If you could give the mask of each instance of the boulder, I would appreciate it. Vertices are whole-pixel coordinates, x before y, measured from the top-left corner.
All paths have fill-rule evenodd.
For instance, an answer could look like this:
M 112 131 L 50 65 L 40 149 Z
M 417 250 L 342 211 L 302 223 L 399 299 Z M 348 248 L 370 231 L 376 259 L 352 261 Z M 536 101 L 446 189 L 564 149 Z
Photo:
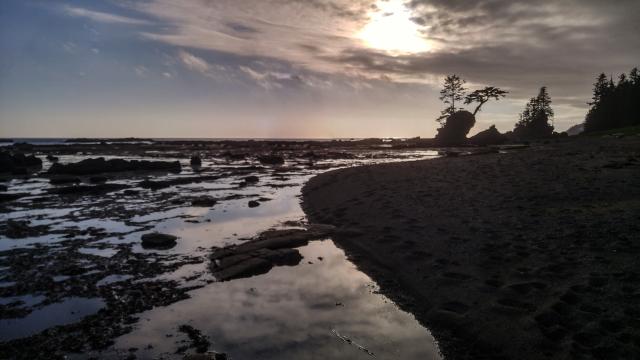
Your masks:
M 9 238 L 16 239 L 39 236 L 42 232 L 47 230 L 47 226 L 43 225 L 35 226 L 31 226 L 29 221 L 25 220 L 15 220 L 9 219 L 5 224 L 4 235 Z
M 322 239 L 335 232 L 336 228 L 330 225 L 315 224 L 309 226 L 307 230 L 299 229 L 291 229 L 269 230 L 262 233 L 254 239 L 239 245 L 234 245 L 223 248 L 215 249 L 210 256 L 211 262 L 211 270 L 216 278 L 221 281 L 253 276 L 266 273 L 276 266 L 293 266 L 300 263 L 302 256 L 296 248 L 307 244 L 312 239 Z
M 53 163 L 54 162 L 58 162 L 59 160 L 59 158 L 53 155 L 50 154 L 46 156 L 46 159 L 51 162 Z
M 493 125 L 486 130 L 480 132 L 470 138 L 469 139 L 469 143 L 480 146 L 499 145 L 503 144 L 507 141 L 507 137 L 499 132 L 494 125 Z
M 193 167 L 199 167 L 202 165 L 202 161 L 200 157 L 201 156 L 195 155 L 190 157 L 190 165 Z
M 250 208 L 254 208 L 260 206 L 260 203 L 259 202 L 254 200 L 250 200 L 248 203 L 248 207 Z
M 258 176 L 249 176 L 244 178 L 244 182 L 247 184 L 254 184 L 259 182 L 259 180 Z
M 284 164 L 285 161 L 283 156 L 275 154 L 269 154 L 271 155 L 266 155 L 258 156 L 258 159 L 261 164 L 266 165 L 280 165 Z
M 218 201 L 214 198 L 209 196 L 199 196 L 201 197 L 194 198 L 191 202 L 192 206 L 199 207 L 213 207 L 217 202 Z
M 74 177 L 54 177 L 49 180 L 50 184 L 54 185 L 73 184 L 77 184 L 81 182 L 80 178 Z
M 228 151 L 220 154 L 220 156 L 226 158 L 227 160 L 234 161 L 238 161 L 245 160 L 248 155 L 244 153 L 233 153 Z
M 462 110 L 455 113 L 447 118 L 446 121 L 442 127 L 438 129 L 438 133 L 435 138 L 438 145 L 445 146 L 459 145 L 465 143 L 467 134 L 475 124 L 475 118 L 473 114 L 467 111 Z
M 141 235 L 142 245 L 143 248 L 154 249 L 168 249 L 174 247 L 176 244 L 177 237 L 173 235 L 155 232 Z
M 252 256 L 247 259 L 225 268 L 215 269 L 214 274 L 215 278 L 220 281 L 225 281 L 234 279 L 250 277 L 267 273 L 273 268 L 273 264 L 269 260 Z
M 42 160 L 33 155 L 25 155 L 21 153 L 17 153 L 13 154 L 8 152 L 2 151 L 4 152 L 0 152 L 0 172 L 4 172 L 21 175 L 30 173 L 39 170 L 42 166 Z
M 90 182 L 95 184 L 104 183 L 108 180 L 108 178 L 104 176 L 91 176 L 89 179 Z
M 50 174 L 61 174 L 86 175 L 115 172 L 142 171 L 157 171 L 178 172 L 182 171 L 179 161 L 158 161 L 136 160 L 113 159 L 107 160 L 102 158 L 96 158 L 86 159 L 76 163 L 64 164 L 54 163 L 47 172 Z
M 16 200 L 22 197 L 25 197 L 31 195 L 28 193 L 1 193 L 0 196 L 0 203 L 5 202 Z

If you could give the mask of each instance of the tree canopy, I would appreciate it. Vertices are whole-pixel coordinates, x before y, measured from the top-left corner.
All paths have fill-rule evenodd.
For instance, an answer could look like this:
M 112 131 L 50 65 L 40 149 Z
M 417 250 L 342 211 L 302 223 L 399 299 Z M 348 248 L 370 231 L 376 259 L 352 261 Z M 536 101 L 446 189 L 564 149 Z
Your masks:
M 500 100 L 500 98 L 504 98 L 509 92 L 492 86 L 489 86 L 482 89 L 476 90 L 466 96 L 465 100 L 465 104 L 470 104 L 475 102 L 479 103 L 474 110 L 473 113 L 474 116 L 478 113 L 483 105 L 491 99 Z
M 514 135 L 520 138 L 528 139 L 529 138 L 541 138 L 550 137 L 553 133 L 554 128 L 552 124 L 554 113 L 551 107 L 551 99 L 546 87 L 541 87 L 537 96 L 532 98 L 526 105 L 524 110 L 520 115 L 519 120 L 516 124 L 514 130 Z
M 448 105 L 441 113 L 441 116 L 437 120 L 443 127 L 447 118 L 463 108 L 456 108 L 456 102 L 460 102 L 464 99 L 466 88 L 463 87 L 466 82 L 455 74 L 449 75 L 445 78 L 443 89 L 440 92 L 440 98 L 444 103 Z
M 631 126 L 640 125 L 640 74 L 639 69 L 635 68 L 630 71 L 628 76 L 624 73 L 619 76 L 616 83 L 610 76 L 609 78 L 603 73 L 598 76 L 594 84 L 592 101 L 588 103 L 590 107 L 585 119 L 585 132 L 591 132 Z

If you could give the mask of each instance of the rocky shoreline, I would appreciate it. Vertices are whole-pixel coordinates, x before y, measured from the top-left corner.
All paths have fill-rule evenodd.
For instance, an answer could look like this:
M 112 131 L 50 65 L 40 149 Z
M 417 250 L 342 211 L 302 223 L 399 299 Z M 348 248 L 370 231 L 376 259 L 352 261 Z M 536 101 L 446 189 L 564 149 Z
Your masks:
M 135 329 L 143 312 L 187 301 L 192 293 L 213 283 L 265 274 L 275 267 L 298 265 L 302 258 L 297 248 L 330 236 L 332 228 L 298 221 L 281 224 L 270 222 L 248 234 L 241 228 L 220 233 L 216 218 L 224 222 L 232 211 L 250 217 L 255 213 L 268 212 L 272 202 L 279 203 L 278 194 L 299 188 L 308 176 L 335 167 L 375 161 L 395 161 L 436 155 L 430 150 L 397 151 L 373 142 L 183 142 L 160 143 L 13 144 L 0 150 L 0 161 L 5 165 L 0 171 L 0 315 L 1 328 L 0 358 L 63 358 L 72 354 L 90 354 L 98 356 L 116 351 L 118 357 L 135 358 L 137 353 L 158 354 L 153 348 L 114 349 L 114 341 Z M 176 343 L 179 351 L 170 358 L 199 355 L 216 358 L 201 352 L 207 347 L 197 331 L 206 329 L 189 329 L 185 332 L 197 344 L 193 346 Z M 163 335 L 179 337 L 181 318 Z M 60 318 L 49 324 L 42 320 L 54 311 Z M 75 306 L 87 308 L 76 313 Z
M 640 354 L 640 268 L 637 261 L 640 248 L 640 138 L 585 138 L 543 143 L 515 152 L 368 166 L 331 171 L 312 178 L 303 189 L 303 207 L 310 221 L 361 230 L 354 233 L 336 232 L 334 239 L 360 268 L 380 284 L 381 290 L 433 331 L 447 359 L 632 359 Z

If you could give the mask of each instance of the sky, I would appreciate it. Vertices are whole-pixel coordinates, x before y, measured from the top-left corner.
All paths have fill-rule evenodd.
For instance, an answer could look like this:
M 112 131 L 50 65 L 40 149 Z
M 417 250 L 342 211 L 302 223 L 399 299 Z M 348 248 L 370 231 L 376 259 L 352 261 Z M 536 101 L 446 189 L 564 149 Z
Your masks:
M 468 90 L 494 85 L 510 91 L 507 99 L 487 104 L 479 114 L 472 134 L 495 124 L 500 131 L 511 130 L 526 102 L 546 85 L 554 103 L 556 129 L 560 131 L 583 121 L 595 77 L 602 72 L 615 77 L 640 64 L 640 0 L 559 0 L 219 0 L 98 0 L 70 1 L 2 0 L 0 4 L 0 137 L 73 137 L 266 138 L 433 137 L 438 126 L 435 120 L 444 106 L 437 97 L 445 75 L 454 73 L 465 79 Z

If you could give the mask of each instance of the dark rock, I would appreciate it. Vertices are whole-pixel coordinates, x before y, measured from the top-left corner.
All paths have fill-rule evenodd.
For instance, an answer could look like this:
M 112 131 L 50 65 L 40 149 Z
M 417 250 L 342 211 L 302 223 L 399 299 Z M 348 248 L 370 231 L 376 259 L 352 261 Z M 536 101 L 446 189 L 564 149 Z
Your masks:
M 480 132 L 468 139 L 471 144 L 482 146 L 495 145 L 499 145 L 504 144 L 507 140 L 506 136 L 502 134 L 496 129 L 495 124 L 486 130 Z
M 46 156 L 46 159 L 51 162 L 58 162 L 59 160 L 59 158 L 53 155 L 50 154 Z
M 3 150 L 0 154 L 0 172 L 10 173 L 18 175 L 27 174 L 36 171 L 42 167 L 42 160 L 32 155 L 27 156 L 21 153 L 12 154 Z
M 191 206 L 202 207 L 212 207 L 217 203 L 216 199 L 209 196 L 200 196 L 200 197 L 193 199 L 191 203 L 193 205 Z
M 18 239 L 37 236 L 43 231 L 47 230 L 47 226 L 30 226 L 29 221 L 20 221 L 8 219 L 5 225 L 4 234 L 9 238 Z
M 0 191 L 4 192 L 8 190 L 8 187 L 5 185 L 0 185 Z
M 141 235 L 142 245 L 143 248 L 158 249 L 168 249 L 174 247 L 176 244 L 177 237 L 173 235 L 154 232 Z
M 238 161 L 245 160 L 247 156 L 247 154 L 243 153 L 236 153 L 228 152 L 228 151 L 221 154 L 220 155 L 221 157 L 225 157 L 227 160 Z
M 244 177 L 244 182 L 248 184 L 254 184 L 259 182 L 259 180 L 258 176 L 251 175 L 253 176 Z
M 475 125 L 475 118 L 472 113 L 462 110 L 464 111 L 459 111 L 448 117 L 444 125 L 438 129 L 438 133 L 435 138 L 438 144 L 445 146 L 458 145 L 462 144 L 466 141 L 466 137 L 471 128 Z
M 275 266 L 294 266 L 300 263 L 302 256 L 297 249 L 279 249 L 273 250 L 264 248 L 244 253 L 230 255 L 213 261 L 212 265 L 214 276 L 220 281 L 249 277 L 264 274 L 268 272 Z
M 95 184 L 104 183 L 108 180 L 108 178 L 104 176 L 91 176 L 89 179 L 90 182 Z
M 179 161 L 170 162 L 166 161 L 159 161 L 133 160 L 129 161 L 122 159 L 114 159 L 106 160 L 103 158 L 97 158 L 93 159 L 86 159 L 76 163 L 64 164 L 54 163 L 48 171 L 49 174 L 64 174 L 85 175 L 114 172 L 139 171 L 157 171 L 180 172 L 181 168 Z
M 101 184 L 92 186 L 88 185 L 82 185 L 63 187 L 59 188 L 49 189 L 48 192 L 52 194 L 63 195 L 99 195 L 107 193 L 124 189 L 129 186 L 122 184 Z
M 178 185 L 182 185 L 194 183 L 199 183 L 205 181 L 211 181 L 219 179 L 221 177 L 218 175 L 211 175 L 209 176 L 199 176 L 183 177 L 172 179 L 155 181 L 147 179 L 142 181 L 137 184 L 137 186 L 148 189 L 156 190 L 173 186 Z
M 294 266 L 300 263 L 303 257 L 298 250 L 294 249 L 281 249 L 277 250 L 267 250 L 261 252 L 261 256 L 269 260 L 274 264 L 280 266 Z
M 227 360 L 228 358 L 226 354 L 227 353 L 225 353 L 206 352 L 208 353 L 200 354 L 191 354 L 185 355 L 184 360 Z
M 191 155 L 190 164 L 193 167 L 199 167 L 203 164 L 202 163 L 200 156 L 196 155 L 192 156 Z
M 258 160 L 259 160 L 261 164 L 268 165 L 280 165 L 284 164 L 285 161 L 283 156 L 275 154 L 270 154 L 272 155 L 266 155 L 258 156 Z
M 77 184 L 81 182 L 82 181 L 78 178 L 74 177 L 54 177 L 49 180 L 50 184 L 54 185 L 71 184 Z
M 5 202 L 12 201 L 18 199 L 22 197 L 28 196 L 31 194 L 27 193 L 4 193 L 0 194 L 0 202 Z
M 209 349 L 210 343 L 206 337 L 201 332 L 201 331 L 189 325 L 181 325 L 178 329 L 178 331 L 185 333 L 191 341 L 191 347 L 195 348 L 197 353 L 205 353 Z
M 254 200 L 250 200 L 248 203 L 248 205 L 250 208 L 254 208 L 260 206 L 260 203 L 259 202 Z
M 253 276 L 266 273 L 275 266 L 290 266 L 297 265 L 302 259 L 302 255 L 294 248 L 306 245 L 312 239 L 322 239 L 335 232 L 335 227 L 328 225 L 317 224 L 309 226 L 307 230 L 295 229 L 270 230 L 262 233 L 255 239 L 239 245 L 231 246 L 214 250 L 211 255 L 211 269 L 215 277 L 221 281 Z
M 18 142 L 13 144 L 13 147 L 19 150 L 24 151 L 32 151 L 33 149 L 33 144 L 31 144 L 24 142 Z
M 235 279 L 255 276 L 269 272 L 273 267 L 273 263 L 266 259 L 258 257 L 251 257 L 246 260 L 235 264 L 225 268 L 219 269 L 214 272 L 214 276 L 220 281 L 225 281 Z

